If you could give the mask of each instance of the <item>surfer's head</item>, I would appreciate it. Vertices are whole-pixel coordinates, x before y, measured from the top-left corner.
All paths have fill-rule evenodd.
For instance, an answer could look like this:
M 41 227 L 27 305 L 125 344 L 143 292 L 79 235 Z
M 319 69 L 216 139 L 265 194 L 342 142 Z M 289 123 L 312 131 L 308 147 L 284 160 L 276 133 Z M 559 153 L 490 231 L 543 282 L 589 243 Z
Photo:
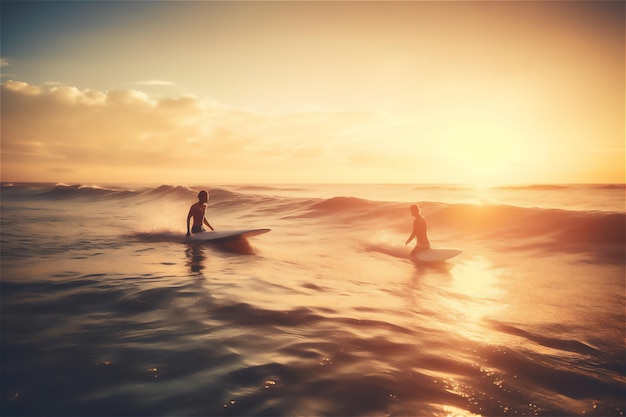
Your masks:
M 416 217 L 420 215 L 420 209 L 418 205 L 411 205 L 410 209 L 412 214 Z
M 199 192 L 198 196 L 198 200 L 201 202 L 206 203 L 208 200 L 209 199 L 208 192 L 204 190 L 203 190 Z

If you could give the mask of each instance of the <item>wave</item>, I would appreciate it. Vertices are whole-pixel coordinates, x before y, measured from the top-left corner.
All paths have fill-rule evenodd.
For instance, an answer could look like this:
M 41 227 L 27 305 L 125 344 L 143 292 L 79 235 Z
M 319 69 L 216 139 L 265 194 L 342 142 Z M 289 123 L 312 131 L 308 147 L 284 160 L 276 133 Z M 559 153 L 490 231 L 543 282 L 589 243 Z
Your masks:
M 500 190 L 526 190 L 539 191 L 570 190 L 580 188 L 607 190 L 614 190 L 625 189 L 626 184 L 535 184 L 531 185 L 519 185 L 499 186 L 493 187 L 493 189 Z
M 420 204 L 428 225 L 430 237 L 445 236 L 459 242 L 466 241 L 483 241 L 509 248 L 546 252 L 588 253 L 601 262 L 620 264 L 625 261 L 626 229 L 626 213 L 533 208 L 511 206 L 476 204 L 451 204 L 426 202 Z M 306 213 L 299 217 L 324 218 L 327 222 L 333 220 L 342 225 L 361 230 L 381 230 L 408 236 L 412 223 L 407 204 L 374 202 L 351 198 L 333 198 L 313 204 Z M 383 242 L 371 243 L 364 248 L 400 257 L 405 256 L 406 248 Z
M 527 238 L 545 236 L 556 236 L 558 240 L 594 244 L 624 244 L 626 225 L 625 213 L 533 208 L 499 205 L 473 204 L 450 204 L 431 202 L 420 203 L 423 214 L 431 228 L 442 228 L 494 238 Z M 409 215 L 408 204 L 377 202 L 350 197 L 336 197 L 315 202 L 301 217 L 334 217 L 344 219 L 349 218 L 359 221 L 367 220 L 376 221 L 391 221 L 390 225 L 405 230 L 407 222 L 411 222 Z
M 58 199 L 73 198 L 110 199 L 108 198 L 128 196 L 133 194 L 132 192 L 124 189 L 117 190 L 115 189 L 102 187 L 95 185 L 76 185 L 58 184 L 49 190 L 42 191 L 39 196 L 43 198 Z
M 6 186 L 7 191 L 19 190 L 23 192 L 30 192 L 32 196 L 47 199 L 91 199 L 95 202 L 108 199 L 126 199 L 139 198 L 143 200 L 154 199 L 155 201 L 161 199 L 174 199 L 195 200 L 199 191 L 203 189 L 209 190 L 210 200 L 222 201 L 243 196 L 242 194 L 218 188 L 214 189 L 209 189 L 206 187 L 192 187 L 177 185 L 162 185 L 154 187 L 141 187 L 136 189 L 123 187 L 90 185 L 69 185 L 60 183 L 53 186 L 29 185 L 25 186 L 3 185 L 3 190 Z
M 108 185 L 69 184 L 61 183 L 52 184 L 40 183 L 22 183 L 18 184 L 10 183 L 3 183 L 1 188 L 3 192 L 24 196 L 28 196 L 34 199 L 49 199 L 53 200 L 70 199 L 92 200 L 96 202 L 109 199 L 140 198 L 144 199 L 151 198 L 157 199 L 162 198 L 175 198 L 194 199 L 201 188 L 191 188 L 186 186 L 166 185 L 162 185 L 154 187 L 148 187 L 144 186 L 135 188 L 122 186 Z
M 537 184 L 539 185 L 533 185 L 511 186 L 503 186 L 493 187 L 494 189 L 503 190 L 521 190 L 544 191 L 565 190 L 571 187 L 565 185 Z
M 625 236 L 625 213 L 610 213 L 594 211 L 576 211 L 556 209 L 527 208 L 511 206 L 457 204 L 443 207 L 431 213 L 429 219 L 436 224 L 454 228 L 460 230 L 478 232 L 503 238 L 525 238 L 554 235 L 558 237 L 558 240 L 582 243 L 593 243 L 624 244 Z
M 142 196 L 164 198 L 162 197 L 188 198 L 193 195 L 197 193 L 197 192 L 186 186 L 180 186 L 162 185 L 152 189 L 144 189 L 140 191 Z
M 625 245 L 626 221 L 624 212 L 554 209 L 492 204 L 451 203 L 431 201 L 424 201 L 419 204 L 431 230 L 435 229 L 481 239 L 509 241 L 514 242 L 524 239 L 543 239 L 543 244 L 561 244 L 570 246 L 599 245 Z M 247 215 L 255 213 L 276 219 L 296 221 L 300 219 L 319 220 L 326 224 L 383 229 L 404 234 L 410 226 L 412 219 L 409 212 L 410 202 L 395 202 L 379 201 L 349 196 L 338 196 L 327 198 L 280 196 L 283 187 L 276 188 L 277 194 L 268 193 L 254 194 L 255 190 L 269 191 L 273 187 L 241 186 L 233 189 L 206 187 L 210 194 L 209 205 L 212 211 L 238 212 Z M 164 200 L 194 202 L 198 191 L 204 188 L 172 185 L 162 185 L 154 187 L 132 188 L 120 186 L 49 184 L 2 184 L 3 195 L 29 196 L 34 199 L 78 199 L 96 202 L 106 200 L 127 199 L 150 204 Z
M 312 212 L 323 213 L 329 213 L 333 214 L 358 210 L 370 210 L 381 204 L 373 201 L 354 197 L 331 197 L 333 198 L 325 199 L 313 203 L 310 208 Z

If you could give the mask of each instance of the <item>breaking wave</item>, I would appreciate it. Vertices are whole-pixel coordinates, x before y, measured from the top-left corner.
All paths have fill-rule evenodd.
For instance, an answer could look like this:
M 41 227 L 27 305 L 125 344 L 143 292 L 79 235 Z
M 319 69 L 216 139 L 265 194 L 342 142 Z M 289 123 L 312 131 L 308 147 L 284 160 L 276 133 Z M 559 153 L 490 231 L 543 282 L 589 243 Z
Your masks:
M 419 204 L 430 228 L 480 239 L 510 240 L 541 238 L 556 245 L 624 245 L 626 226 L 625 213 L 593 210 L 568 210 L 493 204 L 455 204 L 442 201 L 424 201 Z M 214 210 L 242 211 L 268 214 L 284 219 L 321 219 L 329 223 L 353 224 L 357 226 L 382 228 L 401 233 L 405 233 L 410 217 L 407 207 L 414 202 L 408 201 L 387 202 L 371 200 L 354 196 L 336 196 L 328 198 L 285 197 L 281 192 L 294 190 L 294 187 L 281 188 L 266 186 L 243 186 L 235 190 L 223 188 L 210 189 L 209 207 Z M 127 200 L 131 202 L 152 204 L 167 201 L 194 201 L 201 187 L 165 185 L 135 188 L 114 186 L 51 184 L 2 184 L 2 192 L 33 199 L 74 200 L 97 202 L 105 200 Z M 526 186 L 540 192 L 567 186 Z M 603 185 L 598 187 L 624 188 L 620 185 Z M 456 188 L 452 187 L 450 192 L 454 193 Z

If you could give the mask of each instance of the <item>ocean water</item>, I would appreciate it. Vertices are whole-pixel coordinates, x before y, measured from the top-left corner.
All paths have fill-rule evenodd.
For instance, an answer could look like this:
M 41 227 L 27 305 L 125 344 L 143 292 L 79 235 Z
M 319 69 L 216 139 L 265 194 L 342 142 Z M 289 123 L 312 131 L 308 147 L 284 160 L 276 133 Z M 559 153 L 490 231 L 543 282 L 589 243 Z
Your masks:
M 625 217 L 623 185 L 563 185 L 479 189 L 445 185 L 126 186 L 43 184 L 3 184 L 1 192 L 1 347 L 1 416 L 500 416 L 625 415 Z M 215 229 L 272 228 L 270 233 L 240 241 L 221 243 L 188 243 L 185 238 L 187 212 L 202 187 L 211 191 L 207 217 Z M 411 248 L 404 245 L 412 226 L 409 204 L 420 203 L 433 247 L 463 249 L 463 253 L 443 264 L 419 264 L 406 259 Z

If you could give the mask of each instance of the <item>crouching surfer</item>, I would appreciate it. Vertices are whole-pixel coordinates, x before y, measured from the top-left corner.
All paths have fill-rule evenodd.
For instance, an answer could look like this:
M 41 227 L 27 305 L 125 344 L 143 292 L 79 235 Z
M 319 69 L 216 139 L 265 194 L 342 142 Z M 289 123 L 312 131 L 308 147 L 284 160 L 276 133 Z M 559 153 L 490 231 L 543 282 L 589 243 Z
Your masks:
M 190 236 L 190 219 L 193 218 L 193 225 L 191 228 L 191 233 L 197 233 L 203 231 L 202 228 L 203 223 L 207 225 L 211 230 L 215 230 L 210 224 L 205 217 L 208 199 L 208 192 L 203 190 L 198 193 L 198 202 L 193 204 L 190 208 L 187 218 L 187 236 Z
M 411 214 L 415 217 L 413 224 L 412 232 L 410 236 L 406 241 L 405 245 L 407 245 L 415 238 L 417 242 L 415 248 L 411 252 L 409 256 L 413 256 L 420 251 L 430 248 L 430 243 L 427 236 L 427 226 L 426 222 L 424 218 L 421 214 L 419 206 L 413 204 L 410 208 Z

